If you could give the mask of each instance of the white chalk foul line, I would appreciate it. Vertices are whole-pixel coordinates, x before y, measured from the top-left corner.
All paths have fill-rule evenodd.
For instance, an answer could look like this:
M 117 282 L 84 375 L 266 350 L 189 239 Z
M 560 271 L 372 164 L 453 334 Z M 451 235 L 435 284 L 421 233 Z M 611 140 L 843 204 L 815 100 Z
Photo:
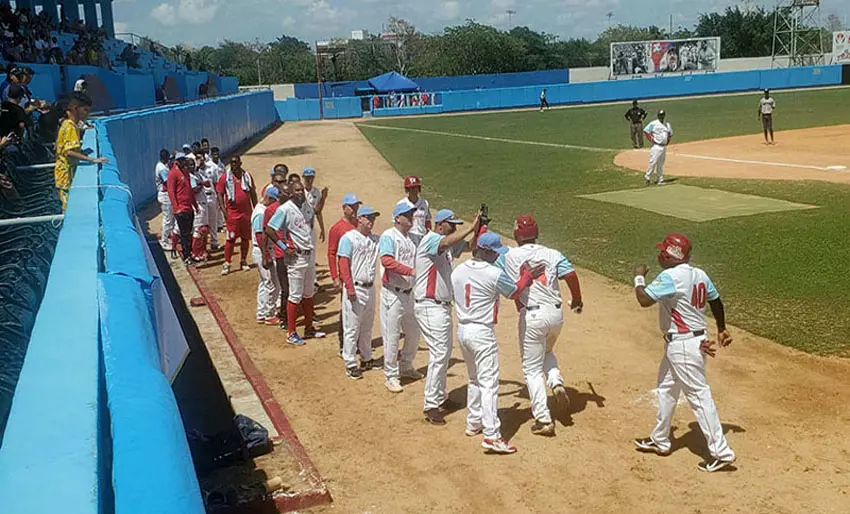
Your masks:
M 430 130 L 367 124 L 362 125 L 366 127 L 387 130 L 391 130 L 411 132 L 434 135 L 472 139 L 493 142 L 498 142 L 514 144 L 520 144 L 567 149 L 583 150 L 586 151 L 607 153 L 621 151 L 617 149 L 593 147 L 565 144 L 543 142 L 481 136 L 457 133 Z
M 798 164 L 761 161 L 737 159 L 730 158 L 706 156 L 690 154 L 678 153 L 671 153 L 676 156 L 696 159 L 718 161 L 745 164 L 760 165 L 778 167 L 809 169 L 824 171 L 832 171 L 845 170 L 847 166 L 822 166 Z

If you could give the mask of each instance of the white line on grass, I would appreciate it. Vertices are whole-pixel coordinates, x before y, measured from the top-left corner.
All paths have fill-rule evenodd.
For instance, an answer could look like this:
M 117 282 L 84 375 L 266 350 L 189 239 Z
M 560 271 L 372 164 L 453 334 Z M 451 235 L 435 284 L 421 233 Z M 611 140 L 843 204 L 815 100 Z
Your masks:
M 799 164 L 748 160 L 720 157 L 706 156 L 690 154 L 678 153 L 673 152 L 672 155 L 676 156 L 696 159 L 718 161 L 745 164 L 760 165 L 778 167 L 809 169 L 824 171 L 834 171 L 847 169 L 845 166 L 822 166 Z
M 594 147 L 575 145 L 511 139 L 490 137 L 448 132 L 409 128 L 367 124 L 363 124 L 364 127 L 386 130 L 391 130 L 411 132 L 435 135 L 481 140 L 486 141 L 549 147 L 580 150 L 604 153 L 622 151 L 617 149 Z

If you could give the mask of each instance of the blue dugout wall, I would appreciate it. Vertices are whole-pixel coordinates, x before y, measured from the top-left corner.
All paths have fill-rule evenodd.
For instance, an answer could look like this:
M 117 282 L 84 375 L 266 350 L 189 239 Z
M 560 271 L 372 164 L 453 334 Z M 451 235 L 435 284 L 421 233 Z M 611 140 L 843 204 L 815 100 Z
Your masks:
M 842 81 L 842 65 L 759 70 L 736 72 L 684 75 L 569 84 L 547 85 L 547 99 L 551 105 L 595 103 L 636 99 L 646 99 L 752 91 L 764 89 L 782 89 L 840 85 Z M 371 114 L 376 117 L 386 117 L 424 114 L 528 107 L 539 105 L 541 86 L 456 91 L 441 92 L 442 105 L 430 106 L 374 109 Z M 284 101 L 274 102 L 282 121 L 291 121 L 319 119 L 319 100 L 290 98 Z M 356 105 L 359 112 L 360 98 L 333 98 L 324 100 L 340 106 Z M 336 117 L 361 117 L 353 108 L 333 111 Z
M 99 172 L 95 166 L 80 165 L 74 180 L 47 287 L 24 362 L 0 452 L 0 511 L 12 513 L 68 512 L 75 514 L 127 513 L 202 514 L 204 509 L 181 418 L 168 380 L 161 370 L 161 351 L 157 343 L 157 322 L 164 318 L 153 297 L 157 279 L 135 216 L 135 208 L 153 195 L 153 167 L 161 147 L 171 148 L 206 135 L 226 152 L 276 122 L 272 93 L 268 91 L 208 100 L 189 105 L 169 106 L 96 121 L 97 132 L 87 131 L 83 147 L 95 149 L 110 160 Z

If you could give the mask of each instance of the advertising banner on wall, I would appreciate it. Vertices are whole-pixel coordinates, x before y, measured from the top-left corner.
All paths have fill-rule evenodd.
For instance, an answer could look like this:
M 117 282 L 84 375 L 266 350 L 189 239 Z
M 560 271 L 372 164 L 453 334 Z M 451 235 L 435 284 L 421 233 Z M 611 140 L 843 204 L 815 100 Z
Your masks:
M 850 31 L 835 31 L 833 34 L 832 48 L 833 50 L 831 64 L 850 64 Z
M 679 73 L 697 71 L 716 71 L 720 60 L 720 38 L 693 38 L 695 39 L 632 42 L 618 42 L 610 44 L 611 60 L 611 77 L 652 74 L 667 73 Z

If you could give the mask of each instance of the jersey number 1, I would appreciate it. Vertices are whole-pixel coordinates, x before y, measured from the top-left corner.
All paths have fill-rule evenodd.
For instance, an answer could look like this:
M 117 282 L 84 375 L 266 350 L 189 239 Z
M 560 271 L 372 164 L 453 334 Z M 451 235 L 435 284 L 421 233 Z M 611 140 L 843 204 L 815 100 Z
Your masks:
M 692 306 L 702 309 L 704 308 L 706 303 L 707 293 L 705 283 L 694 284 L 692 291 L 692 297 L 691 302 Z
M 466 308 L 469 308 L 470 306 L 471 288 L 471 284 L 467 283 L 465 286 L 465 298 Z

